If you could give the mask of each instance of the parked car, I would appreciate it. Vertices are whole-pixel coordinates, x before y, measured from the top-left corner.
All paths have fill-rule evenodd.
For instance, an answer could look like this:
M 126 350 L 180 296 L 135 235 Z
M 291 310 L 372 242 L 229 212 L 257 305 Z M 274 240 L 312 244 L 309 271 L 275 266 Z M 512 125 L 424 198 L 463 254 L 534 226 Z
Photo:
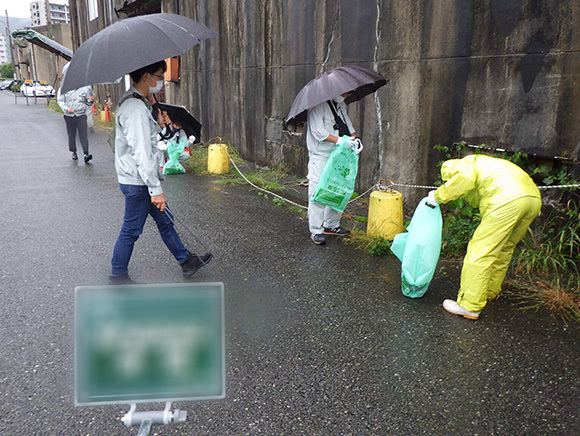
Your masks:
M 15 81 L 12 79 L 8 80 L 5 80 L 1 82 L 0 83 L 0 90 L 4 90 L 9 89 L 9 88 L 12 84 Z
M 46 82 L 40 81 L 25 81 L 21 87 L 21 93 L 26 96 L 30 97 L 36 96 L 41 97 L 54 96 L 55 92 L 54 88 Z

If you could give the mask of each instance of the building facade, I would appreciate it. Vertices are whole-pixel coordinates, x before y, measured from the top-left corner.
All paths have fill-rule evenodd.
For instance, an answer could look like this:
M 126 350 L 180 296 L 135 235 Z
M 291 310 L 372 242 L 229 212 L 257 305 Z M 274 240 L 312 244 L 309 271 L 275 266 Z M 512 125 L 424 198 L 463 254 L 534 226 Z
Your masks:
M 55 24 L 70 23 L 70 13 L 68 4 L 48 3 L 48 6 L 46 0 L 37 0 L 30 3 L 30 9 L 32 25 L 33 27 L 40 26 L 44 26 L 48 24 L 48 17 L 50 17 L 50 21 Z
M 8 40 L 7 41 L 8 38 L 2 34 L 0 34 L 0 65 L 9 62 L 11 62 L 10 54 L 10 50 Z

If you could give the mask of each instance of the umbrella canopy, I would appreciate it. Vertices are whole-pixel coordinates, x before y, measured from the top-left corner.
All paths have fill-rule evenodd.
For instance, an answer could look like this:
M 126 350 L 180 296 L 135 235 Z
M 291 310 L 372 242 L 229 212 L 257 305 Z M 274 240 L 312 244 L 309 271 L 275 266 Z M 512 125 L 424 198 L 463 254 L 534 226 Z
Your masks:
M 62 93 L 84 86 L 102 83 L 115 83 L 124 75 L 143 67 L 165 59 L 183 54 L 197 44 L 204 40 L 217 35 L 214 31 L 199 23 L 181 15 L 160 13 L 134 17 L 121 20 L 102 30 L 83 43 L 74 54 L 62 85 Z
M 180 124 L 188 137 L 192 135 L 196 137 L 195 144 L 200 142 L 202 124 L 190 114 L 185 107 L 181 106 L 158 102 L 153 105 L 155 113 L 159 108 L 162 111 L 166 111 L 171 121 Z
M 373 71 L 357 66 L 344 66 L 332 70 L 317 77 L 304 86 L 295 98 L 289 113 L 286 119 L 286 124 L 299 124 L 305 122 L 307 117 L 307 110 L 312 108 L 339 95 L 348 92 L 352 93 L 344 100 L 347 104 L 359 100 L 365 96 L 376 91 L 377 89 L 386 84 L 388 80 Z

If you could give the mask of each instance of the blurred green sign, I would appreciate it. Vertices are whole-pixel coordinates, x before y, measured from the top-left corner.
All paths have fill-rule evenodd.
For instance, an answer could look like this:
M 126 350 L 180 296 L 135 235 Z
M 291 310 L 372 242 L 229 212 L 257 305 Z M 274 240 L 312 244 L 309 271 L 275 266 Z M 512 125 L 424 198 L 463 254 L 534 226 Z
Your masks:
M 75 288 L 75 404 L 88 405 L 224 398 L 225 394 L 225 379 L 223 283 L 192 283 L 180 284 L 80 287 Z

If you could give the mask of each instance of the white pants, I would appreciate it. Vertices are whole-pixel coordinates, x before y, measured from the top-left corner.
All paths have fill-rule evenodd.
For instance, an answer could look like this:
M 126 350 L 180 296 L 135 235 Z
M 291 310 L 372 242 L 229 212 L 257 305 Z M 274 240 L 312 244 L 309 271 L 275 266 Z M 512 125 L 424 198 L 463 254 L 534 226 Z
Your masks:
M 334 228 L 339 226 L 342 213 L 320 203 L 310 201 L 318 184 L 318 180 L 309 180 L 308 199 L 309 197 L 308 211 L 309 229 L 312 234 L 319 234 L 323 233 L 323 228 Z

